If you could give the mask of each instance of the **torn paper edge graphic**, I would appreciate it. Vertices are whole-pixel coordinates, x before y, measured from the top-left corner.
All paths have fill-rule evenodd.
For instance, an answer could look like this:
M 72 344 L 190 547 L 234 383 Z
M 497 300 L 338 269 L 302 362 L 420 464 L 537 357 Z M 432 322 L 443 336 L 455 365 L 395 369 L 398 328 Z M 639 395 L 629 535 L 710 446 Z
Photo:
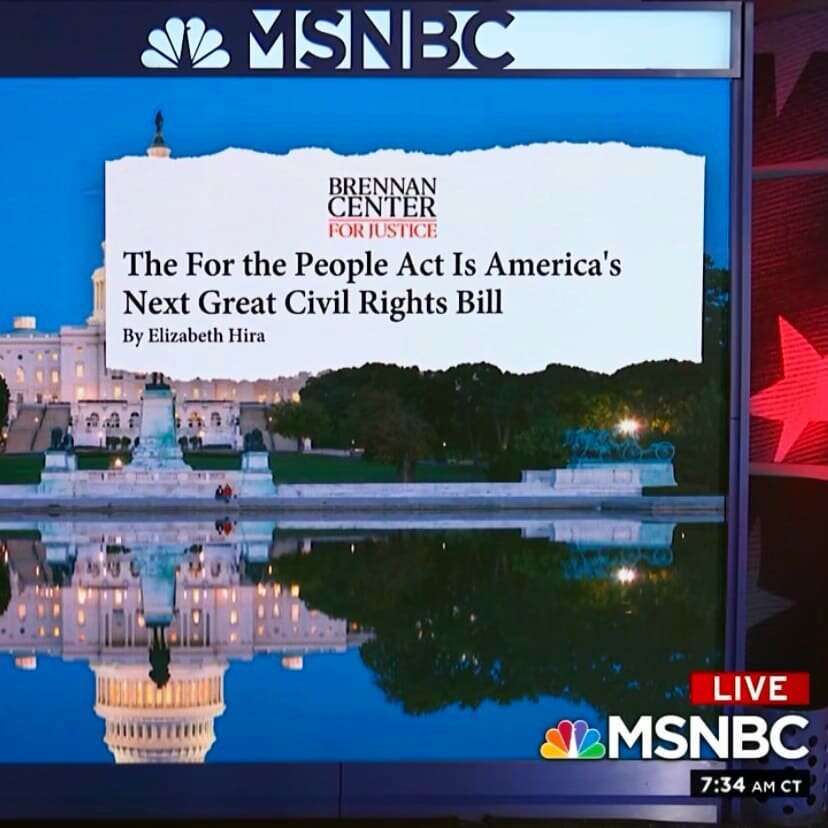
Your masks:
M 470 362 L 486 362 L 524 374 L 557 362 L 605 372 L 648 360 L 701 360 L 703 283 L 704 159 L 678 150 L 611 144 L 550 143 L 457 152 L 447 156 L 387 149 L 364 155 L 339 155 L 324 149 L 296 149 L 283 156 L 231 148 L 214 155 L 176 159 L 126 157 L 106 164 L 107 368 L 141 373 L 159 371 L 179 380 L 216 378 L 250 380 L 383 362 L 435 370 Z M 431 208 L 436 239 L 330 238 L 331 179 L 347 178 L 435 182 Z M 560 274 L 576 260 L 598 261 L 602 275 L 483 275 L 496 252 L 503 262 L 518 258 L 535 263 L 557 260 Z M 387 260 L 387 275 L 333 276 L 295 273 L 300 252 L 319 260 Z M 241 257 L 258 249 L 268 261 L 285 260 L 282 276 L 245 276 Z M 209 275 L 204 266 L 187 276 L 188 253 L 199 252 L 204 260 L 234 258 L 229 275 Z M 131 262 L 135 272 L 147 272 L 143 251 L 177 263 L 176 275 L 128 275 Z M 443 256 L 443 275 L 395 275 L 406 255 L 426 272 L 437 270 L 434 257 Z M 210 314 L 214 306 L 237 311 L 257 307 L 265 313 Z M 466 261 L 475 260 L 478 273 L 465 276 Z M 461 291 L 466 295 L 468 313 L 459 313 Z M 356 198 L 357 211 L 366 209 L 365 198 Z M 612 275 L 612 261 L 620 262 L 620 274 Z

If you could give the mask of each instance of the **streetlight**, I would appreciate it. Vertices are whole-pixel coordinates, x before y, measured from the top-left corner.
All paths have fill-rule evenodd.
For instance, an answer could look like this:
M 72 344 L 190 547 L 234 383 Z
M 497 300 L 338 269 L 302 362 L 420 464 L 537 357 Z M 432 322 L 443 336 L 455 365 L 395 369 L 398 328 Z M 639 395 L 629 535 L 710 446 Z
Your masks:
M 641 428 L 641 424 L 634 418 L 624 418 L 618 423 L 617 428 L 619 432 L 627 436 L 635 435 Z
M 638 574 L 635 569 L 628 567 L 622 567 L 617 570 L 616 575 L 617 580 L 622 584 L 629 584 L 633 582 L 637 579 Z

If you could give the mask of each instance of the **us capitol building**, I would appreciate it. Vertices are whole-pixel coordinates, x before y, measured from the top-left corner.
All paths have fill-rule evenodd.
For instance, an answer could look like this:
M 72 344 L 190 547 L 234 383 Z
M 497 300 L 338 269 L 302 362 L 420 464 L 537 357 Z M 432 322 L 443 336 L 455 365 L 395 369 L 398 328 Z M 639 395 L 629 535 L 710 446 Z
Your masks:
M 76 446 L 103 446 L 115 439 L 133 441 L 140 428 L 140 400 L 147 375 L 106 369 L 105 297 L 106 273 L 102 265 L 92 273 L 93 303 L 92 312 L 83 325 L 63 325 L 57 333 L 39 332 L 35 316 L 15 316 L 11 333 L 0 334 L 0 375 L 8 385 L 10 396 L 7 452 L 41 451 L 49 447 L 51 428 L 71 428 Z M 309 374 L 241 382 L 226 380 L 197 380 L 171 384 L 175 394 L 179 436 L 200 444 L 239 447 L 242 435 L 258 427 L 271 443 L 270 450 L 294 450 L 297 442 L 268 434 L 266 423 L 266 406 L 284 401 L 297 401 Z M 171 155 L 162 132 L 163 121 L 159 112 L 156 118 L 156 133 L 147 154 L 161 163 Z
M 302 671 L 306 657 L 324 653 L 343 653 L 371 637 L 357 624 L 328 616 L 305 605 L 298 584 L 280 583 L 272 577 L 272 558 L 311 551 L 311 540 L 300 537 L 278 538 L 272 523 L 111 523 L 92 521 L 39 523 L 35 537 L 0 540 L 0 566 L 7 569 L 10 585 L 9 605 L 0 608 L 0 656 L 10 654 L 19 670 L 36 670 L 39 657 L 86 662 L 94 674 L 94 690 L 88 701 L 104 724 L 103 739 L 116 763 L 202 763 L 216 740 L 214 725 L 226 709 L 224 675 L 234 661 L 247 661 L 262 653 L 279 659 L 283 670 Z M 156 629 L 163 629 L 166 664 L 153 663 Z

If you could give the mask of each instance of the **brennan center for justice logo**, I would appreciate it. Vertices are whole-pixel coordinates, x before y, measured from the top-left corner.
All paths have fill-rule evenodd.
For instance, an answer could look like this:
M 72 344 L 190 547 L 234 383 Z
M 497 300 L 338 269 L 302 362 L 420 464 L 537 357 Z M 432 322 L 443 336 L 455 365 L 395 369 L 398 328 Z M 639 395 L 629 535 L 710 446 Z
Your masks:
M 591 728 L 587 722 L 583 720 L 572 721 L 568 720 L 560 720 L 556 727 L 551 728 L 546 731 L 544 743 L 540 746 L 540 754 L 545 759 L 602 759 L 606 753 L 606 749 L 601 740 L 601 735 L 598 730 Z
M 437 239 L 437 194 L 438 180 L 436 176 L 404 176 L 329 176 L 327 191 L 327 237 L 341 239 Z
M 185 21 L 177 17 L 171 17 L 166 22 L 163 29 L 159 28 L 151 30 L 148 37 L 149 48 L 142 53 L 141 60 L 144 67 L 151 69 L 224 69 L 230 64 L 230 54 L 222 48 L 223 36 L 219 30 L 207 27 L 202 18 L 192 17 Z

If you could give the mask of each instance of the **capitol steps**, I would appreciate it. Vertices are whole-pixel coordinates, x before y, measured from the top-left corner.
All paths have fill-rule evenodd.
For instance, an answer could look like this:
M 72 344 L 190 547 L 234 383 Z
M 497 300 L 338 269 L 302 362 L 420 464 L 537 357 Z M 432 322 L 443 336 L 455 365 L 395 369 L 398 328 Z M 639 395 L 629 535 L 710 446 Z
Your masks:
M 39 429 L 45 414 L 45 406 L 39 405 L 24 405 L 19 408 L 17 417 L 11 422 L 8 432 L 6 450 L 6 454 L 21 453 L 30 453 L 35 451 L 34 446 Z
M 50 448 L 52 430 L 57 427 L 64 433 L 68 430 L 70 419 L 70 407 L 68 403 L 57 403 L 46 406 L 40 419 L 39 427 L 34 437 L 31 450 L 35 452 L 43 452 Z

